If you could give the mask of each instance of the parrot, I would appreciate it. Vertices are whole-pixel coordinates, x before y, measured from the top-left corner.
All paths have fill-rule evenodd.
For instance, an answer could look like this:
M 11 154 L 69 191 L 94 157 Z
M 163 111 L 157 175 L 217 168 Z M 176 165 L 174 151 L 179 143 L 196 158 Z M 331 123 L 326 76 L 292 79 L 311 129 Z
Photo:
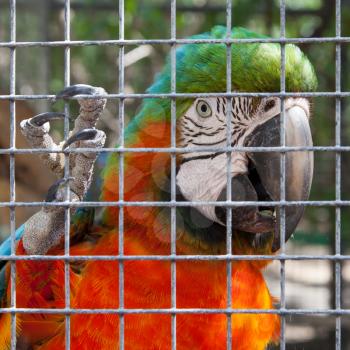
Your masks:
M 233 42 L 230 46 L 232 91 L 244 94 L 229 96 L 223 95 L 227 90 L 227 45 L 222 42 L 187 43 L 176 47 L 176 92 L 185 94 L 176 98 L 176 137 L 175 172 L 171 170 L 171 98 L 150 97 L 143 100 L 139 111 L 125 127 L 123 150 L 110 153 L 105 158 L 100 190 L 100 201 L 107 203 L 100 214 L 91 206 L 78 206 L 86 197 L 92 182 L 94 163 L 107 154 L 103 150 L 106 134 L 95 126 L 105 108 L 107 96 L 103 88 L 80 84 L 69 86 L 57 94 L 57 99 L 78 100 L 80 111 L 68 139 L 56 145 L 49 133 L 51 120 L 65 118 L 65 113 L 47 112 L 22 121 L 20 127 L 31 147 L 56 151 L 41 154 L 43 164 L 59 178 L 48 190 L 45 205 L 14 232 L 16 255 L 24 258 L 15 261 L 16 275 L 16 308 L 48 308 L 47 312 L 16 312 L 16 342 L 21 349 L 52 350 L 64 349 L 68 338 L 71 349 L 119 349 L 122 330 L 124 349 L 171 349 L 174 337 L 177 349 L 227 349 L 228 343 L 235 350 L 263 350 L 280 340 L 280 318 L 278 313 L 263 311 L 278 308 L 278 300 L 270 293 L 263 271 L 271 260 L 227 259 L 227 241 L 231 244 L 232 255 L 275 255 L 281 244 L 281 212 L 278 206 L 265 204 L 281 199 L 280 173 L 281 169 L 280 152 L 251 150 L 258 147 L 279 147 L 281 143 L 281 112 L 283 108 L 285 128 L 285 145 L 291 147 L 312 147 L 312 138 L 310 129 L 311 101 L 296 93 L 316 91 L 317 83 L 315 69 L 304 53 L 294 44 L 285 44 L 285 90 L 296 94 L 281 101 L 280 93 L 281 71 L 281 44 L 261 41 L 252 42 Z M 285 152 L 285 200 L 290 201 L 306 201 L 309 196 L 313 174 L 313 153 L 308 150 Z M 0 349 L 9 349 L 11 342 L 11 267 L 4 258 L 0 266 Z M 171 63 L 170 57 L 147 91 L 151 95 L 171 93 Z M 285 242 L 291 237 L 303 214 L 303 205 L 285 206 Z M 218 25 L 205 33 L 194 35 L 190 39 L 226 39 L 227 27 Z M 231 29 L 231 39 L 267 38 L 245 28 L 235 27 Z M 166 204 L 175 200 L 175 255 L 175 278 L 172 282 L 172 207 Z M 70 210 L 69 247 L 65 246 L 65 202 L 67 198 L 75 204 Z M 0 255 L 6 257 L 12 253 L 9 239 L 0 246 Z M 228 199 L 234 202 L 254 201 L 255 205 L 232 205 L 229 210 L 222 204 Z M 70 331 L 67 335 L 67 311 L 69 307 Z M 69 286 L 64 278 L 68 262 Z M 238 312 L 252 309 L 262 313 Z M 190 97 L 193 92 L 205 97 Z M 69 259 L 59 258 L 68 252 Z M 29 259 L 40 254 L 42 259 Z M 233 151 L 224 150 L 228 144 Z M 65 290 L 68 286 L 68 304 Z M 175 331 L 172 325 L 175 314 Z M 118 292 L 122 283 L 123 293 Z

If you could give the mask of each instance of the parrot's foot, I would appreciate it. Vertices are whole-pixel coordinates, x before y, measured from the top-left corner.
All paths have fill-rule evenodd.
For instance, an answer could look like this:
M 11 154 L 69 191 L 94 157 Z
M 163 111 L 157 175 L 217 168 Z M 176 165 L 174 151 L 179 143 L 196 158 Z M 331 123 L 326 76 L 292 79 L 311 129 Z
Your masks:
M 44 148 L 49 150 L 62 151 L 77 148 L 91 148 L 99 150 L 105 145 L 105 133 L 95 128 L 96 123 L 102 113 L 106 103 L 106 99 L 101 97 L 92 99 L 79 99 L 80 109 L 79 115 L 75 121 L 75 125 L 68 139 L 58 145 L 54 142 L 49 134 L 51 120 L 66 118 L 63 113 L 43 113 L 21 122 L 21 130 L 27 140 L 33 148 Z M 65 171 L 65 158 L 63 153 L 47 153 L 40 156 L 49 169 L 60 178 L 49 190 L 45 202 L 63 202 L 69 199 L 71 202 L 82 201 L 91 183 L 93 168 L 98 152 L 80 152 L 69 154 L 69 178 L 63 178 Z M 44 254 L 52 247 L 58 244 L 64 233 L 65 208 L 56 206 L 47 206 L 31 217 L 25 224 L 23 239 L 24 248 L 28 254 Z M 74 85 L 63 90 L 56 97 L 64 99 L 82 94 L 95 96 L 107 94 L 104 89 L 85 85 Z M 66 188 L 69 182 L 69 196 Z

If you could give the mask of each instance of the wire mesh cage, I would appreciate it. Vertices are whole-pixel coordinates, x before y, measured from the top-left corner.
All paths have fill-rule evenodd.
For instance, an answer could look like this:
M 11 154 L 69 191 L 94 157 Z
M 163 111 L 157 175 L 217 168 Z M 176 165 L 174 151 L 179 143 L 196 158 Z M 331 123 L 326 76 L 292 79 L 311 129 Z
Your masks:
M 258 2 L 257 13 L 263 11 L 263 17 L 244 22 L 234 15 L 245 13 L 244 1 L 201 1 L 137 2 L 120 0 L 117 6 L 114 2 L 47 1 L 0 1 L 1 16 L 4 27 L 0 27 L 1 83 L 0 102 L 7 103 L 9 118 L 8 129 L 2 132 L 10 137 L 0 145 L 1 160 L 9 170 L 5 170 L 4 192 L 8 193 L 0 203 L 4 219 L 0 223 L 11 235 L 11 256 L 0 256 L 0 261 L 10 261 L 11 306 L 0 308 L 0 313 L 11 314 L 11 349 L 21 348 L 16 342 L 16 314 L 65 314 L 65 349 L 71 348 L 71 316 L 78 314 L 113 314 L 119 317 L 119 349 L 125 349 L 125 316 L 142 314 L 171 315 L 171 349 L 177 349 L 177 315 L 223 314 L 227 317 L 226 349 L 232 349 L 232 314 L 262 314 L 262 309 L 234 309 L 232 297 L 232 261 L 273 260 L 273 267 L 266 271 L 273 291 L 280 299 L 278 308 L 263 310 L 263 314 L 278 314 L 281 318 L 281 330 L 278 348 L 324 348 L 349 349 L 348 328 L 349 304 L 347 299 L 349 279 L 347 226 L 347 212 L 349 205 L 347 171 L 348 156 L 346 106 L 350 95 L 347 91 L 347 57 L 349 37 L 342 35 L 342 1 L 310 1 L 310 7 L 293 8 L 292 3 L 281 0 L 277 3 L 269 0 Z M 178 202 L 176 195 L 176 173 L 177 155 L 194 150 L 177 147 L 177 100 L 187 98 L 225 97 L 230 101 L 237 97 L 263 98 L 272 96 L 281 98 L 281 111 L 280 146 L 260 148 L 233 146 L 229 142 L 231 102 L 227 111 L 227 144 L 221 151 L 227 154 L 227 198 L 219 204 L 226 209 L 226 253 L 218 255 L 177 255 L 177 208 L 185 206 L 201 206 L 202 202 Z M 27 197 L 15 193 L 21 186 L 21 167 L 17 164 L 20 157 L 35 157 L 44 153 L 63 153 L 65 161 L 65 178 L 69 178 L 69 154 L 97 150 L 78 148 L 66 151 L 39 148 L 17 147 L 17 125 L 23 103 L 28 103 L 28 110 L 47 109 L 56 96 L 47 92 L 71 85 L 72 80 L 107 84 L 111 92 L 104 96 L 108 101 L 106 116 L 101 127 L 108 131 L 109 141 L 102 154 L 118 154 L 119 196 L 118 201 L 100 201 L 96 199 L 74 202 L 69 199 L 69 183 L 66 201 L 59 203 L 44 203 L 32 193 Z M 176 49 L 182 44 L 226 44 L 226 93 L 180 93 L 176 91 Z M 231 152 L 249 152 L 276 152 L 280 154 L 280 200 L 271 202 L 251 201 L 247 202 L 231 201 Z M 232 45 L 245 43 L 277 43 L 281 45 L 280 92 L 236 92 L 232 84 Z M 237 255 L 232 252 L 232 207 L 272 205 L 280 209 L 280 251 L 275 255 Z M 183 308 L 177 306 L 177 263 L 184 261 L 208 261 L 212 260 L 226 262 L 227 308 Z M 16 261 L 63 260 L 65 265 L 65 304 L 63 308 L 24 308 L 16 306 Z M 118 254 L 114 256 L 104 255 L 89 255 L 71 256 L 70 251 L 70 234 L 71 210 L 78 207 L 118 207 Z M 70 262 L 91 260 L 118 262 L 118 308 L 102 309 L 72 308 L 70 294 Z M 132 152 L 141 153 L 168 153 L 170 161 L 170 201 L 130 201 L 124 199 L 125 178 L 124 173 L 124 156 Z M 170 211 L 170 251 L 168 255 L 130 255 L 124 253 L 124 211 L 131 207 L 164 207 Z M 124 265 L 126 261 L 151 261 L 170 263 L 171 305 L 166 308 L 128 308 L 125 304 Z M 16 255 L 16 228 L 42 206 L 64 206 L 65 213 L 64 255 L 34 255 L 22 256 Z M 125 145 L 125 129 L 141 100 L 150 98 L 170 99 L 171 109 L 171 137 L 169 147 L 144 147 L 132 148 Z M 285 114 L 284 101 L 290 97 L 314 98 L 315 112 L 324 109 L 331 114 L 320 121 L 326 126 L 320 136 L 320 145 L 297 147 L 285 146 Z M 293 93 L 286 90 L 286 44 L 301 45 L 311 52 L 320 45 L 330 45 L 330 50 L 314 50 L 315 58 L 332 68 L 332 72 L 321 72 L 321 91 Z M 307 201 L 286 201 L 286 153 L 299 151 L 314 151 L 316 159 L 316 172 L 322 168 L 326 175 L 316 179 L 316 190 Z M 285 244 L 286 221 L 285 208 L 305 205 L 307 218 L 302 224 L 304 231 L 315 230 L 315 235 L 300 235 L 306 240 L 314 239 L 311 244 Z M 155 94 L 144 92 L 167 52 L 170 52 L 171 80 L 169 93 Z M 161 30 L 140 31 L 133 39 L 133 26 L 148 26 L 148 21 L 137 23 L 135 11 L 141 9 L 155 13 L 150 22 L 162 17 L 169 30 L 165 38 Z M 226 25 L 227 34 L 225 39 L 185 38 L 192 33 L 186 24 L 191 22 L 197 30 L 219 21 Z M 232 39 L 231 32 L 236 23 L 270 31 L 271 38 Z M 310 23 L 303 28 L 304 36 L 287 37 L 288 15 L 301 26 L 306 15 L 311 17 Z M 37 32 L 23 34 L 24 28 L 39 19 L 38 8 L 40 15 Z M 69 137 L 70 123 L 66 117 L 63 130 L 54 130 L 62 133 L 66 141 Z M 144 65 L 137 67 L 130 73 L 126 69 L 145 59 Z M 99 61 L 113 64 L 109 69 L 101 69 Z M 130 83 L 134 75 L 141 72 L 143 79 Z M 343 13 L 348 16 L 349 4 L 343 0 Z M 66 116 L 70 114 L 70 106 L 65 101 L 64 110 Z M 83 33 L 90 21 L 96 21 L 88 27 L 98 29 Z M 37 78 L 33 79 L 28 62 L 33 66 Z M 219 151 L 208 146 L 199 152 Z M 318 299 L 316 291 L 319 286 L 323 288 Z M 303 282 L 310 287 L 308 291 L 300 286 Z M 319 237 L 326 240 L 326 244 L 318 244 Z M 81 57 L 86 57 L 87 62 L 81 62 Z M 35 50 L 26 56 L 26 50 Z M 327 88 L 330 80 L 334 87 Z M 94 70 L 98 71 L 100 77 L 94 75 Z M 205 205 L 218 205 L 207 201 Z M 118 147 L 112 146 L 118 139 Z M 27 23 L 24 14 L 29 18 Z

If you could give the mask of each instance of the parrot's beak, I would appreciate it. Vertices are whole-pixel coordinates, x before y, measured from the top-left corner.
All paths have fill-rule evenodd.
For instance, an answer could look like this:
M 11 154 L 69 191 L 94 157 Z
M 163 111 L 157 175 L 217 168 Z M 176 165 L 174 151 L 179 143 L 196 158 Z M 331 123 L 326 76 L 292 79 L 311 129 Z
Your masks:
M 250 162 L 248 174 L 236 176 L 232 180 L 232 201 L 281 201 L 281 180 L 283 175 L 281 171 L 281 157 L 280 152 L 252 152 L 247 154 Z M 232 222 L 233 228 L 243 232 L 257 234 L 273 232 L 274 236 L 272 247 L 273 253 L 280 248 L 280 208 L 270 206 L 250 206 L 248 207 L 232 207 Z M 313 174 L 313 153 L 309 151 L 285 152 L 285 201 L 306 201 L 309 196 Z M 307 113 L 301 106 L 295 105 L 285 111 L 285 145 L 301 147 L 312 146 L 312 138 Z M 244 145 L 248 147 L 277 147 L 281 146 L 280 129 L 280 114 L 255 128 L 246 139 Z M 296 228 L 302 216 L 304 208 L 302 205 L 285 206 L 285 240 L 288 240 Z M 224 223 L 225 209 L 216 207 L 216 215 Z M 226 194 L 222 193 L 220 200 L 225 200 Z
M 298 152 L 285 152 L 285 201 L 304 201 L 308 200 L 313 176 L 313 152 L 307 151 L 302 151 Z M 261 184 L 273 201 L 279 201 L 281 198 L 281 180 L 283 175 L 281 172 L 281 157 L 279 152 L 253 152 L 248 155 L 260 178 Z M 298 147 L 313 146 L 312 139 L 309 123 L 309 120 L 305 110 L 298 106 L 294 106 L 285 111 L 285 145 L 290 147 L 294 146 Z M 252 147 L 259 146 L 263 147 L 280 146 L 280 116 L 278 115 L 264 124 L 255 129 L 247 140 L 246 145 Z M 288 240 L 296 228 L 302 216 L 304 209 L 303 205 L 285 206 L 285 241 Z M 276 225 L 272 250 L 276 252 L 280 247 L 280 211 L 277 207 L 276 214 Z

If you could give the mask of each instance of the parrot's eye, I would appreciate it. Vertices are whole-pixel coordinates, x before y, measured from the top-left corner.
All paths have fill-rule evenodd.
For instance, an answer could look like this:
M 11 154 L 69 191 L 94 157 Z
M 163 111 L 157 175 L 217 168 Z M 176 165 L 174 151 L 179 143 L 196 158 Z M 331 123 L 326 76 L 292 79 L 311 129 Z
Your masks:
M 207 102 L 203 100 L 199 100 L 197 103 L 196 108 L 197 112 L 201 117 L 206 118 L 210 117 L 212 115 L 212 111 L 210 106 Z

